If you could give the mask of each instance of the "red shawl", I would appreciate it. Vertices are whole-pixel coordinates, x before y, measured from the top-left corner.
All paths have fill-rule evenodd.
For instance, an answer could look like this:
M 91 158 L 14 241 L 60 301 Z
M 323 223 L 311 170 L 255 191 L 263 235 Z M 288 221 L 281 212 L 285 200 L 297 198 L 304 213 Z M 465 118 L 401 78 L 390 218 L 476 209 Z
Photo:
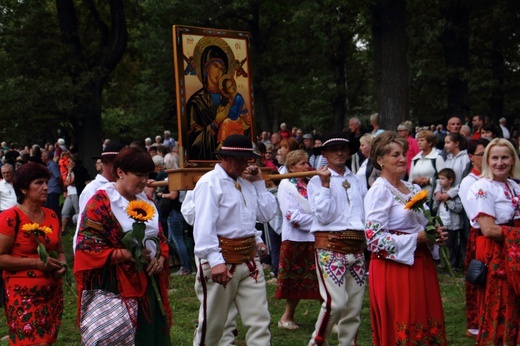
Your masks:
M 103 268 L 112 255 L 125 248 L 119 240 L 124 236 L 124 232 L 119 223 L 111 211 L 111 207 L 109 198 L 104 190 L 99 190 L 89 201 L 84 210 L 79 230 L 75 255 L 74 272 L 76 279 L 78 295 L 78 323 L 80 314 L 82 290 L 91 288 L 93 281 L 100 278 L 103 273 Z M 122 299 L 137 298 L 139 302 L 147 304 L 145 295 L 147 288 L 147 279 L 145 270 L 138 272 L 134 263 L 128 261 L 114 264 L 116 270 L 117 288 Z M 171 326 L 171 312 L 167 293 L 169 273 L 167 265 L 165 271 L 158 276 L 161 297 L 169 322 Z M 158 237 L 160 241 L 161 252 L 162 256 L 168 259 L 168 245 L 159 223 L 159 230 Z

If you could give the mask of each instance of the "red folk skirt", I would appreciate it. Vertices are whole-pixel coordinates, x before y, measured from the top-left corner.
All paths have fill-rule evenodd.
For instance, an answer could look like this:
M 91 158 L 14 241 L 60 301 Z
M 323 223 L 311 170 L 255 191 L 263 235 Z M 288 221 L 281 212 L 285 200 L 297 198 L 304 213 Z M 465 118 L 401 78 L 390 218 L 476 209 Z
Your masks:
M 491 268 L 495 266 L 491 265 L 487 275 L 485 287 L 479 290 L 479 333 L 477 337 L 477 345 L 517 345 L 519 334 L 520 312 L 520 297 L 516 295 L 513 288 L 507 281 L 503 268 Z M 476 243 L 476 258 L 486 263 L 490 263 L 498 255 L 503 251 L 503 243 L 496 242 L 483 236 L 478 236 Z
M 426 245 L 419 244 L 415 253 L 414 264 L 411 266 L 380 258 L 373 254 L 370 262 L 369 277 L 370 309 L 373 345 L 446 345 L 445 323 L 436 267 L 431 254 Z
M 479 299 L 480 295 L 479 292 L 481 288 L 466 281 L 465 283 L 466 309 L 467 329 L 478 329 L 480 313 L 479 308 Z M 465 264 L 466 272 L 468 267 L 471 260 L 476 258 L 476 241 L 479 231 L 478 229 L 472 227 L 470 230 L 466 251 L 466 262 Z
M 280 252 L 280 260 L 278 272 L 278 285 L 275 297 L 279 299 L 321 299 L 317 277 L 315 260 L 314 255 L 314 242 L 298 242 L 286 240 L 282 242 Z

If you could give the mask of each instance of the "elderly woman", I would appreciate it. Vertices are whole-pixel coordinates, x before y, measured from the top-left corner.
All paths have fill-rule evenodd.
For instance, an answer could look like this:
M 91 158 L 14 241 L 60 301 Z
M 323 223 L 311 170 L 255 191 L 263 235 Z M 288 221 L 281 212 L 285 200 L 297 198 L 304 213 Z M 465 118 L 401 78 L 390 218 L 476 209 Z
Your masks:
M 299 328 L 294 319 L 295 311 L 300 299 L 316 299 L 320 298 L 314 258 L 314 237 L 310 232 L 313 219 L 307 197 L 307 187 L 308 177 L 283 179 L 278 188 L 278 200 L 283 217 L 282 228 L 282 243 L 280 253 L 280 262 L 278 272 L 278 286 L 276 294 L 276 299 L 286 299 L 286 306 L 285 311 L 278 323 L 279 327 L 291 330 Z M 305 172 L 310 170 L 307 153 L 300 149 L 288 153 L 285 164 L 290 173 Z
M 35 163 L 26 163 L 15 172 L 14 185 L 19 204 L 5 211 L 0 214 L 0 267 L 3 271 L 3 278 L 5 282 L 5 303 L 5 311 L 9 335 L 10 345 L 49 345 L 56 342 L 63 312 L 63 294 L 61 277 L 66 271 L 59 221 L 54 211 L 41 206 L 46 202 L 50 174 L 45 166 Z M 48 253 L 55 250 L 57 258 L 48 257 L 43 263 L 37 251 L 39 244 L 43 244 Z M 29 232 L 32 228 L 38 231 Z
M 367 190 L 370 188 L 380 174 L 380 171 L 374 168 L 373 164 L 370 159 L 370 153 L 373 141 L 375 137 L 371 134 L 367 133 L 360 137 L 360 151 L 366 158 L 361 165 L 356 173 L 356 174 L 366 185 Z
M 168 245 L 159 225 L 158 213 L 154 204 L 143 191 L 148 181 L 148 174 L 154 170 L 154 164 L 150 156 L 142 149 L 131 147 L 120 150 L 113 164 L 113 170 L 117 178 L 116 182 L 103 185 L 88 202 L 83 213 L 78 235 L 75 256 L 74 270 L 76 277 L 78 293 L 78 316 L 82 332 L 82 343 L 115 344 L 158 345 L 170 345 L 169 332 L 171 321 L 171 313 L 168 301 L 167 291 L 169 272 L 164 260 L 168 258 Z M 144 226 L 144 239 L 141 244 L 142 256 L 137 256 L 135 233 L 129 239 L 124 235 L 134 228 L 134 219 L 129 216 L 140 217 Z M 101 307 L 115 309 L 122 305 L 123 310 L 112 324 L 102 323 L 96 315 Z M 127 239 L 135 247 L 131 253 L 124 244 Z M 121 320 L 130 321 L 118 326 Z M 158 244 L 152 240 L 159 238 Z
M 446 345 L 443 311 L 436 269 L 432 254 L 436 245 L 427 236 L 425 231 L 428 221 L 422 212 L 405 209 L 406 204 L 421 188 L 400 179 L 406 171 L 406 159 L 407 141 L 392 131 L 385 131 L 374 140 L 370 156 L 375 168 L 381 169 L 381 174 L 366 195 L 364 204 L 366 213 L 365 234 L 368 248 L 372 253 L 370 264 L 369 288 L 371 324 L 373 345 L 423 344 L 430 345 L 434 339 L 436 345 Z M 442 228 L 437 227 L 437 242 L 441 244 L 448 235 Z
M 438 172 L 445 167 L 444 160 L 435 147 L 436 142 L 436 138 L 432 131 L 424 130 L 418 133 L 417 140 L 418 147 L 421 151 L 413 158 L 409 176 L 409 182 L 419 185 L 423 189 L 428 191 L 430 200 L 432 198 Z
M 508 177 L 520 178 L 520 164 L 514 148 L 508 140 L 497 138 L 489 143 L 485 150 L 482 160 L 482 178 L 471 186 L 467 198 L 468 204 L 471 204 L 470 215 L 472 226 L 479 230 L 476 242 L 476 259 L 486 263 L 488 268 L 485 287 L 479 291 L 480 314 L 479 329 L 477 340 L 477 345 L 516 345 L 519 331 L 520 315 L 520 290 L 518 266 L 520 258 L 514 244 L 518 244 L 520 237 L 520 228 L 508 226 L 514 222 L 516 226 L 520 217 L 519 201 L 520 187 Z

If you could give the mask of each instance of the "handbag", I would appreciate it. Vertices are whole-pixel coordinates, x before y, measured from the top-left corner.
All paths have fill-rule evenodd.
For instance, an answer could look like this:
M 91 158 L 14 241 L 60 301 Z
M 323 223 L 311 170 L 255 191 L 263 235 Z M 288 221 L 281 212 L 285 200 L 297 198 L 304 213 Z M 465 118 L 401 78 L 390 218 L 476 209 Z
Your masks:
M 474 285 L 481 285 L 485 284 L 486 280 L 487 270 L 487 264 L 481 261 L 473 258 L 470 262 L 466 275 L 466 280 L 470 283 Z
M 126 299 L 123 301 L 119 295 L 102 289 L 95 289 L 93 290 L 83 290 L 81 298 L 81 315 L 80 319 L 81 341 L 82 345 L 87 346 L 118 345 L 135 345 L 135 336 L 138 307 L 138 303 L 136 299 Z

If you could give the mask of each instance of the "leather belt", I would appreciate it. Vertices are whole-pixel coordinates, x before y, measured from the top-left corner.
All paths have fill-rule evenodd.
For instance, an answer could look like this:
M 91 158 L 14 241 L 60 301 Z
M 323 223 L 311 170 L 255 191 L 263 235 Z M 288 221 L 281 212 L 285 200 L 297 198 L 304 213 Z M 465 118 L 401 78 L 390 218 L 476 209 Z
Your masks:
M 343 231 L 337 231 L 333 232 L 321 231 L 314 232 L 315 242 L 314 248 L 338 252 L 345 254 L 349 254 L 362 253 L 366 247 L 366 243 L 364 231 L 348 230 Z
M 239 264 L 244 263 L 250 261 L 254 259 L 256 255 L 256 241 L 255 236 L 248 237 L 244 238 L 227 238 L 218 236 L 220 249 L 225 261 L 229 264 Z

